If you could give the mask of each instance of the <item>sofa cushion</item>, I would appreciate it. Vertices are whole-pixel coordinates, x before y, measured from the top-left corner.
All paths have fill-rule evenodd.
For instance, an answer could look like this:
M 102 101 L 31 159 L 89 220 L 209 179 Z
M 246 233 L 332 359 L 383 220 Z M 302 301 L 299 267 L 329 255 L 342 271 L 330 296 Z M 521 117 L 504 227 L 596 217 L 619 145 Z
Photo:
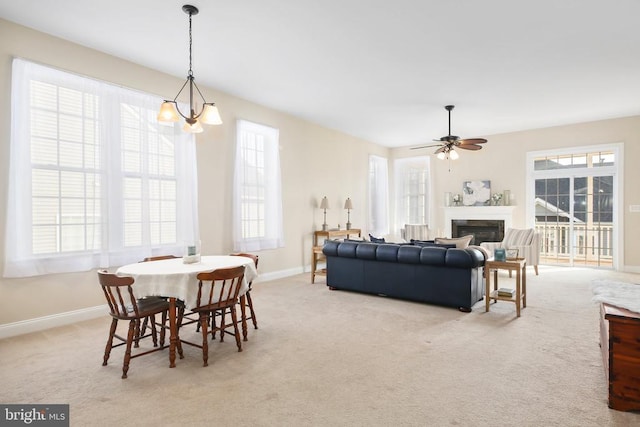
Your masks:
M 337 255 L 343 257 L 356 258 L 356 248 L 363 243 L 349 242 L 342 242 L 338 243 L 337 250 Z M 325 249 L 328 244 L 334 242 L 327 242 L 325 245 Z M 323 251 L 326 255 L 326 253 L 323 247 Z
M 356 257 L 360 259 L 366 259 L 375 260 L 376 256 L 377 248 L 380 245 L 373 243 L 359 243 L 356 249 Z
M 401 245 L 398 249 L 397 258 L 398 263 L 416 264 L 420 264 L 421 247 L 410 245 Z
M 462 237 L 454 238 L 436 238 L 434 243 L 445 244 L 455 244 L 457 249 L 463 249 L 468 247 L 474 236 L 472 235 L 467 235 Z
M 380 261 L 394 262 L 398 262 L 397 254 L 400 247 L 399 245 L 391 244 L 379 244 L 377 248 L 376 255 L 376 259 Z
M 446 254 L 449 249 L 438 247 L 423 247 L 421 249 L 420 258 L 421 264 L 430 265 L 445 265 L 445 260 Z

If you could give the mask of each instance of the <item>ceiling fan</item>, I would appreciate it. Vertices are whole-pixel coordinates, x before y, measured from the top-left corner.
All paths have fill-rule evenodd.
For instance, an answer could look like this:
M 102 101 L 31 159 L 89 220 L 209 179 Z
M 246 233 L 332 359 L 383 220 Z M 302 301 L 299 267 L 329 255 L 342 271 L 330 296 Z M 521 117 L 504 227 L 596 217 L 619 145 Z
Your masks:
M 483 144 L 487 142 L 487 139 L 479 138 L 461 139 L 460 137 L 451 134 L 451 111 L 456 106 L 452 105 L 448 105 L 444 107 L 448 111 L 449 117 L 449 134 L 433 141 L 439 142 L 437 144 L 415 147 L 410 149 L 420 149 L 434 147 L 439 147 L 434 153 L 440 159 L 457 159 L 460 155 L 453 149 L 456 148 L 471 150 L 479 150 L 483 147 L 477 144 Z

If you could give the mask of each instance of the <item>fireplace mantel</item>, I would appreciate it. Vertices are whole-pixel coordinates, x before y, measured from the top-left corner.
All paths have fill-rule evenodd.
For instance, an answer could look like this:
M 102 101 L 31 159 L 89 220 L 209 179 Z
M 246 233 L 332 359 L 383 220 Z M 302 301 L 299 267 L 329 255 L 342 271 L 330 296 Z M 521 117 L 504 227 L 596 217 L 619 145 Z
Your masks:
M 504 220 L 505 230 L 512 226 L 512 219 L 514 206 L 461 206 L 457 207 L 444 207 L 445 234 L 447 237 L 451 237 L 452 224 L 452 220 Z

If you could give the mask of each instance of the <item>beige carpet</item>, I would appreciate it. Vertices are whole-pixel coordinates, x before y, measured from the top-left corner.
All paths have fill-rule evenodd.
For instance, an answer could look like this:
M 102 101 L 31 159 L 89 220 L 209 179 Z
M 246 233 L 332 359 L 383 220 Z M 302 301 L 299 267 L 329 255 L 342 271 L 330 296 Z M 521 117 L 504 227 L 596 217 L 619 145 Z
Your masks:
M 537 278 L 530 269 L 528 306 L 517 320 L 513 303 L 495 303 L 487 314 L 481 301 L 468 315 L 454 309 L 327 289 L 322 278 L 311 286 L 308 274 L 254 285 L 253 293 L 260 329 L 251 330 L 243 352 L 238 353 L 232 339 L 210 345 L 209 367 L 203 368 L 200 349 L 185 346 L 186 357 L 169 370 L 167 350 L 132 360 L 128 379 L 121 380 L 122 347 L 113 351 L 109 366 L 100 366 L 110 321 L 108 317 L 0 341 L 1 403 L 69 403 L 72 426 L 156 426 L 191 425 L 296 426 L 619 426 L 640 425 L 640 414 L 618 412 L 607 408 L 607 388 L 598 341 L 598 306 L 591 302 L 591 279 L 607 279 L 640 283 L 640 276 L 584 269 L 542 267 Z M 507 274 L 500 275 L 501 285 L 510 285 Z

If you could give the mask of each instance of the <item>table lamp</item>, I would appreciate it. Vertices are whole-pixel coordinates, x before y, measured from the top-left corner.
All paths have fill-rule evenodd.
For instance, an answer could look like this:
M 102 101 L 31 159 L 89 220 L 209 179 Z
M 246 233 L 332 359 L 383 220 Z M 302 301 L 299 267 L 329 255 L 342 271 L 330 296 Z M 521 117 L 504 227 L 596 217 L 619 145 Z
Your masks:
M 354 209 L 353 208 L 353 205 L 351 199 L 349 198 L 347 198 L 345 202 L 344 209 L 348 210 L 347 211 L 348 216 L 347 220 L 346 227 L 347 230 L 351 229 L 350 214 L 350 210 Z
M 322 226 L 322 230 L 325 231 L 329 230 L 328 229 L 328 226 L 326 222 L 326 212 L 329 207 L 328 200 L 326 196 L 324 196 L 321 202 L 320 207 L 320 208 L 324 210 L 324 222 Z

